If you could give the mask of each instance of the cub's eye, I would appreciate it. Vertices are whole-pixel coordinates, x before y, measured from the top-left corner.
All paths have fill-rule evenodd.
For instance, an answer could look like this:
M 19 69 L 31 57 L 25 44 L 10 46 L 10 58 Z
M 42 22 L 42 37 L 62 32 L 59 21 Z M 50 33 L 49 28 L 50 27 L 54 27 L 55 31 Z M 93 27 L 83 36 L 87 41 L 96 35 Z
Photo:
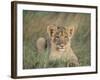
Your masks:
M 65 38 L 68 42 L 69 38 L 66 36 L 65 37 Z
M 60 38 L 58 37 L 60 36 L 56 36 L 56 39 Z
M 65 38 L 68 38 L 66 35 Z

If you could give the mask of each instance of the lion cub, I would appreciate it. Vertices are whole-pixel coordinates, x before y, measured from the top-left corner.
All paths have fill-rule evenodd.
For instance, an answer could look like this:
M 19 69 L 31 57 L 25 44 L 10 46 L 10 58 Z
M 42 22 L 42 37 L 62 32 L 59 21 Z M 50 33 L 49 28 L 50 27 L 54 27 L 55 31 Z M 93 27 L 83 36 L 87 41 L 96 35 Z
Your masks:
M 45 50 L 46 42 L 45 38 L 41 37 L 37 40 L 36 45 L 38 53 L 43 53 Z
M 60 59 L 67 60 L 68 63 L 67 66 L 74 65 L 75 66 L 79 66 L 79 62 L 77 57 L 73 51 L 71 47 L 71 38 L 73 37 L 75 30 L 74 32 L 74 27 L 58 27 L 56 26 L 52 25 L 47 27 L 47 32 L 49 36 L 50 40 L 51 48 L 49 58 L 51 60 L 55 60 Z

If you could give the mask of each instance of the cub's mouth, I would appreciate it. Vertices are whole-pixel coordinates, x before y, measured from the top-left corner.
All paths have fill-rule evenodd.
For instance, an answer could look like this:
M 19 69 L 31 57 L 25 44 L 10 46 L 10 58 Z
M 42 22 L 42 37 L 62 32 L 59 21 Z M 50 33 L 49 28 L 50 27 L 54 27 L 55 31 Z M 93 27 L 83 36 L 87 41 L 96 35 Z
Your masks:
M 57 50 L 62 52 L 66 50 L 65 49 L 64 47 L 57 47 Z
M 66 50 L 64 48 L 61 48 L 58 50 L 62 52 Z

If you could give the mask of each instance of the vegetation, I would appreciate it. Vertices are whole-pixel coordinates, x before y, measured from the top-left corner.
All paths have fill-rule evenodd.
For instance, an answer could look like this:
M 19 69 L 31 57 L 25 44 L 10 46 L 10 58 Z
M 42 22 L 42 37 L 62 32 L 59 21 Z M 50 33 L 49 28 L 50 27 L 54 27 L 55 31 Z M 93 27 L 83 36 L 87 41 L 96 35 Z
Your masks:
M 23 67 L 24 69 L 41 68 L 59 67 L 65 67 L 67 63 L 67 60 L 66 62 L 61 60 L 53 61 L 49 61 L 48 57 L 49 55 L 49 48 L 47 48 L 43 54 L 41 54 L 37 53 L 36 46 L 36 40 L 40 37 L 42 37 L 47 38 L 47 34 L 46 30 L 48 25 L 52 25 L 53 24 L 67 27 L 70 26 L 75 26 L 76 29 L 74 37 L 72 39 L 72 46 L 73 50 L 78 57 L 79 58 L 80 66 L 86 66 L 91 65 L 90 61 L 91 61 L 90 55 L 91 57 L 90 50 L 90 41 L 91 43 L 90 36 L 90 14 L 84 13 L 72 13 L 56 12 L 48 12 L 36 11 L 32 11 L 24 10 L 23 13 L 23 44 L 23 62 Z

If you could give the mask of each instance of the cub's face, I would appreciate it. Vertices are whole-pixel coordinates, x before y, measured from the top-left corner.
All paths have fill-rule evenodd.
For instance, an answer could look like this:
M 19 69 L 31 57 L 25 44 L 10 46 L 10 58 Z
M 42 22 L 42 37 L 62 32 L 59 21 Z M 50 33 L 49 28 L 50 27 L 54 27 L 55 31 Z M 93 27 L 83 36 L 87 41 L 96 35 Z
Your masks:
M 51 40 L 50 39 L 51 45 L 51 46 L 57 50 L 58 51 L 64 51 L 69 47 L 71 38 L 72 38 L 73 32 L 73 28 L 59 27 L 55 26 L 51 25 L 53 26 L 49 26 L 47 29 L 47 31 Z

